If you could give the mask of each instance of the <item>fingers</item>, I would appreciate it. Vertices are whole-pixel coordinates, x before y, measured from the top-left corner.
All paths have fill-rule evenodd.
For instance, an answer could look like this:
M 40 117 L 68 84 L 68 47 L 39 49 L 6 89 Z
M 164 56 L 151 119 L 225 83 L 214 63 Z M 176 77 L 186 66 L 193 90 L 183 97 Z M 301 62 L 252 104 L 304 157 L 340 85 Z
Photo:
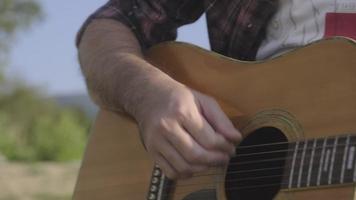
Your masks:
M 169 142 L 165 141 L 160 144 L 160 153 L 163 157 L 166 160 L 170 160 L 170 165 L 174 170 L 177 174 L 173 175 L 176 177 L 183 178 L 187 178 L 191 177 L 194 173 L 202 171 L 208 168 L 206 166 L 192 163 L 188 163 L 182 156 L 180 153 L 178 153 L 174 146 Z
M 200 104 L 200 107 L 202 111 L 203 115 L 209 123 L 215 130 L 217 132 L 221 134 L 225 137 L 230 141 L 234 143 L 237 143 L 241 141 L 242 137 L 241 133 L 236 129 L 232 123 L 221 109 L 217 102 L 212 98 L 211 97 L 203 96 L 203 97 L 198 99 Z
M 170 133 L 167 139 L 175 148 L 184 159 L 187 162 L 191 165 L 215 166 L 227 163 L 229 160 L 229 155 L 223 152 L 214 150 L 209 150 L 204 148 L 196 142 L 194 138 L 181 127 L 177 124 L 172 133 Z
M 171 141 L 174 141 L 174 140 L 170 138 L 179 138 L 175 140 L 180 142 L 182 149 L 187 149 L 194 140 L 190 137 L 188 133 L 184 132 L 178 123 L 173 121 L 168 121 L 160 128 L 153 132 L 154 133 L 148 134 L 152 137 L 145 137 L 147 150 L 151 155 L 167 176 L 172 179 L 179 178 L 187 178 L 192 176 L 192 174 L 206 170 L 206 169 L 213 164 L 210 163 L 227 162 L 229 157 L 221 153 L 218 153 L 223 157 L 222 161 L 216 161 L 214 154 L 209 156 L 209 153 L 205 153 L 204 157 L 206 158 L 203 162 L 199 162 L 200 157 L 186 157 L 192 154 L 191 152 L 195 152 L 195 150 L 189 151 L 184 151 L 184 154 L 181 153 Z M 202 148 L 194 142 L 196 144 L 194 147 Z
M 198 113 L 196 113 L 193 120 L 186 121 L 182 124 L 183 126 L 198 143 L 203 147 L 208 150 L 216 150 L 224 152 L 230 155 L 234 154 L 235 148 L 235 146 L 226 139 L 220 134 L 216 133 L 214 130 L 206 120 Z
M 211 166 L 225 164 L 229 161 L 229 157 L 234 154 L 235 148 L 234 143 L 239 141 L 241 136 L 213 99 L 197 92 L 192 91 L 182 88 L 171 95 L 167 102 L 158 108 L 152 108 L 152 111 L 138 119 L 140 130 L 143 141 L 148 151 L 167 176 L 172 179 L 189 177 L 194 173 L 199 172 Z

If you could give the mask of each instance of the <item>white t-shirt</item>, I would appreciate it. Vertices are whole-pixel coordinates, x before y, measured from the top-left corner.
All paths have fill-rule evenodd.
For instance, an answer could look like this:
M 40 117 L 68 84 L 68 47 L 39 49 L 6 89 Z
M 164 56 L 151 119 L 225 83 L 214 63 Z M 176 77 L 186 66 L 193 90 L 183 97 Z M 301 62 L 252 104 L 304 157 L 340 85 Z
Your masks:
M 267 29 L 266 39 L 262 43 L 258 51 L 256 58 L 258 60 L 262 60 L 274 57 L 297 47 L 303 46 L 310 43 L 323 38 L 333 36 L 346 36 L 356 39 L 356 0 L 280 0 L 280 7 L 278 11 L 272 19 Z

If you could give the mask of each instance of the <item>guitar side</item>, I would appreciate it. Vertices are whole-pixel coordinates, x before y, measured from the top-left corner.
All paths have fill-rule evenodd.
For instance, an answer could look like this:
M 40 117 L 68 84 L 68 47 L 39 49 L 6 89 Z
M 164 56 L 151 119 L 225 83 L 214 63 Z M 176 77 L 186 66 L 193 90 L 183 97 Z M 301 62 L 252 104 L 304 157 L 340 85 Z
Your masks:
M 93 126 L 91 136 L 86 151 L 78 179 L 73 199 L 80 200 L 99 200 L 120 199 L 141 200 L 145 199 L 149 188 L 153 164 L 145 150 L 141 144 L 137 127 L 133 120 L 123 114 L 121 115 L 113 113 L 109 111 L 101 110 L 98 115 L 96 120 Z

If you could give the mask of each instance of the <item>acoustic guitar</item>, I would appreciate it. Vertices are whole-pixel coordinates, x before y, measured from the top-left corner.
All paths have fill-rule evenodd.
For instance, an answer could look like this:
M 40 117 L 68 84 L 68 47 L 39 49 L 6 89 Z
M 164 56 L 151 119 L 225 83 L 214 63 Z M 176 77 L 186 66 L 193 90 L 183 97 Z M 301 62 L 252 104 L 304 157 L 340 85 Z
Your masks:
M 355 199 L 356 167 L 356 49 L 354 41 L 343 38 L 334 38 L 315 43 L 270 60 L 262 62 L 244 62 L 225 57 L 188 44 L 174 42 L 164 43 L 153 47 L 146 54 L 148 60 L 170 76 L 190 87 L 214 97 L 219 103 L 233 123 L 243 134 L 244 138 L 241 144 L 236 147 L 236 154 L 225 167 L 218 167 L 199 173 L 188 179 L 174 181 L 167 179 L 160 169 L 150 160 L 141 143 L 137 126 L 133 120 L 124 114 L 115 113 L 102 109 L 96 119 L 80 171 L 73 198 L 79 200 L 255 200 L 299 200 L 303 199 L 346 200 Z

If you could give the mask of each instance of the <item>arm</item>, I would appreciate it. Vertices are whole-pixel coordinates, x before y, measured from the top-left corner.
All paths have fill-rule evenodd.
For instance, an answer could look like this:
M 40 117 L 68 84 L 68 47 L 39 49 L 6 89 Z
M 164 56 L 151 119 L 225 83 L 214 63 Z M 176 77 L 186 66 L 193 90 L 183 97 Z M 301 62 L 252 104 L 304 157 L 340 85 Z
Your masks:
M 95 102 L 101 107 L 115 111 L 120 111 L 124 110 L 133 116 L 139 115 L 138 111 L 143 109 L 142 100 L 144 97 L 151 94 L 150 88 L 156 88 L 163 82 L 166 84 L 177 84 L 174 80 L 144 60 L 142 55 L 141 48 L 136 38 L 129 28 L 117 21 L 103 19 L 105 20 L 95 20 L 89 25 L 83 37 L 79 47 L 79 58 L 84 76 L 86 80 L 89 91 Z
M 230 155 L 234 154 L 234 143 L 239 141 L 241 136 L 221 110 L 218 105 L 212 98 L 190 89 L 174 80 L 144 60 L 137 40 L 131 30 L 121 23 L 111 20 L 94 20 L 88 27 L 79 46 L 79 56 L 83 72 L 90 92 L 99 106 L 116 111 L 123 110 L 131 115 L 138 123 L 140 131 L 148 152 L 170 178 L 183 177 L 188 177 L 194 173 L 205 169 L 210 166 L 227 162 Z

